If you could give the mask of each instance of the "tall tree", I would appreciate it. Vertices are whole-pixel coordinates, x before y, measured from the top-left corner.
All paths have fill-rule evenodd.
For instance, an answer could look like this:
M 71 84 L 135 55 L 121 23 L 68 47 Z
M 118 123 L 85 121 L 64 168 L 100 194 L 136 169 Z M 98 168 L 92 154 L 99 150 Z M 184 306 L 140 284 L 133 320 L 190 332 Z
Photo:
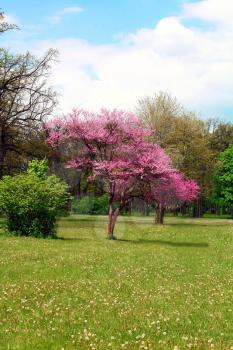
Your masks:
M 38 59 L 28 52 L 21 55 L 13 55 L 3 48 L 0 48 L 0 180 L 5 173 L 12 173 L 20 165 L 21 168 L 27 153 L 24 151 L 29 149 L 26 145 L 37 138 L 36 133 L 42 135 L 41 128 L 44 118 L 50 115 L 56 102 L 56 95 L 51 88 L 47 87 L 47 80 L 49 73 L 51 62 L 56 58 L 56 51 L 50 49 L 41 59 Z M 11 29 L 18 28 L 13 24 L 9 24 L 4 21 L 4 12 L 0 10 L 0 34 Z M 40 142 L 41 147 L 43 142 Z
M 151 137 L 151 141 L 158 144 L 165 149 L 168 154 L 172 157 L 173 163 L 175 163 L 178 161 L 179 155 L 173 142 L 174 128 L 177 122 L 177 117 L 182 116 L 184 110 L 182 105 L 178 101 L 178 100 L 166 92 L 160 92 L 151 97 L 145 97 L 139 100 L 138 106 L 136 112 L 140 117 L 146 127 L 150 127 L 154 131 Z
M 189 179 L 194 179 L 200 186 L 200 192 L 194 208 L 194 215 L 200 217 L 203 213 L 203 200 L 210 195 L 212 188 L 212 177 L 214 165 L 214 153 L 210 147 L 208 134 L 205 122 L 198 118 L 194 113 L 186 111 L 177 101 L 176 99 L 165 93 L 161 93 L 153 98 L 145 98 L 139 102 L 139 107 L 138 112 L 145 124 L 153 128 L 155 132 L 153 142 L 158 141 L 165 149 L 171 158 L 175 167 L 183 173 Z M 155 135 L 160 135 L 160 139 Z
M 23 140 L 27 140 L 32 130 L 38 130 L 41 126 L 42 121 L 51 114 L 56 103 L 56 93 L 49 87 L 47 87 L 47 80 L 51 62 L 56 58 L 56 51 L 50 50 L 40 59 L 35 58 L 32 54 L 28 53 L 21 55 L 13 55 L 4 49 L 0 49 L 0 179 L 4 173 L 5 160 L 9 152 L 13 152 L 22 155 L 22 149 L 20 146 Z

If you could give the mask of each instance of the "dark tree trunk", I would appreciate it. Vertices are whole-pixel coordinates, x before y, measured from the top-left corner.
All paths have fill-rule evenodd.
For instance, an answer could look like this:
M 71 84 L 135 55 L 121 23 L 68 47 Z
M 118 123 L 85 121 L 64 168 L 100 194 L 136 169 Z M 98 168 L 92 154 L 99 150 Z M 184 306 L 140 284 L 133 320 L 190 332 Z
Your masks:
M 186 203 L 185 203 L 181 205 L 181 214 L 182 216 L 186 215 L 187 211 L 187 207 Z
M 180 207 L 175 207 L 173 210 L 173 214 L 174 216 L 178 216 L 179 208 Z
M 6 155 L 6 150 L 4 149 L 4 145 L 1 141 L 3 140 L 0 140 L 0 178 L 1 180 L 4 175 L 4 162 Z
M 156 204 L 155 219 L 155 224 L 164 224 L 164 222 L 165 208 L 160 204 Z
M 1 149 L 1 145 L 0 148 L 0 180 L 1 180 L 3 176 L 3 172 L 4 160 L 4 155 Z
M 193 213 L 193 217 L 199 218 L 203 217 L 204 212 L 203 207 L 203 203 L 202 198 L 198 198 L 195 203 Z
M 133 200 L 129 201 L 125 207 L 125 210 L 126 214 L 131 215 L 132 213 L 132 201 Z
M 231 207 L 230 210 L 230 214 L 233 219 L 233 207 Z
M 148 206 L 148 205 L 146 201 L 144 201 L 144 206 L 143 210 L 144 208 L 143 213 L 144 216 L 148 216 L 149 215 Z
M 129 211 L 128 212 L 130 216 L 132 213 L 133 204 L 132 199 L 129 204 Z
M 4 166 L 5 152 L 4 148 L 5 138 L 4 131 L 2 127 L 0 127 L 0 178 L 1 180 L 4 174 L 4 169 L 3 171 Z
M 81 178 L 78 178 L 78 180 L 76 186 L 76 197 L 79 201 L 81 198 Z
M 219 205 L 217 203 L 216 208 L 216 213 L 217 215 L 221 215 L 221 209 Z

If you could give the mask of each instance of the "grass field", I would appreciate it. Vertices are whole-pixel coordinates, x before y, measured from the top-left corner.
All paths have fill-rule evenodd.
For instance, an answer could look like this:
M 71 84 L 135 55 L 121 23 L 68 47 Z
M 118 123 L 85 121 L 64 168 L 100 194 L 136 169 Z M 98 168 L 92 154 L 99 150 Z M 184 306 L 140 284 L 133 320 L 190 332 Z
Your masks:
M 152 217 L 120 217 L 116 229 L 117 241 L 109 241 L 105 239 L 106 217 L 71 216 L 61 220 L 59 226 L 59 239 L 53 240 L 8 237 L 1 233 L 0 238 L 0 349 L 19 350 L 120 349 L 218 349 L 233 349 L 233 221 L 224 219 L 199 219 L 167 218 L 165 227 L 155 227 Z

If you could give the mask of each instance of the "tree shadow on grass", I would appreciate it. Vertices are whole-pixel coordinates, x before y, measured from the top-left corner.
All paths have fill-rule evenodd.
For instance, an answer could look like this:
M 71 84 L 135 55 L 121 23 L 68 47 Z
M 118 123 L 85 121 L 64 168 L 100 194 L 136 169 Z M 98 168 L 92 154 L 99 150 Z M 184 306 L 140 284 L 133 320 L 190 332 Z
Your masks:
M 228 226 L 233 223 L 231 221 L 231 220 L 224 222 L 213 222 L 215 221 L 206 222 L 200 223 L 202 222 L 194 222 L 196 221 L 188 222 L 183 221 L 177 222 L 166 222 L 162 225 L 157 225 L 152 222 L 145 220 L 136 221 L 132 220 L 126 220 L 122 222 L 125 224 L 130 224 L 136 226 L 146 225 L 147 226 L 152 226 L 156 228 L 163 227 L 175 226 L 182 227 L 192 226 L 195 227 L 199 226 L 203 227 L 216 226 Z
M 187 222 L 178 222 L 180 223 L 173 222 L 175 223 L 171 222 L 173 223 L 165 223 L 165 225 L 166 227 L 171 226 L 171 227 L 174 226 L 185 227 L 190 226 L 195 227 L 199 226 L 203 227 L 216 226 L 228 226 L 232 223 L 230 222 L 213 222 L 205 223 Z
M 67 222 L 98 222 L 98 221 L 102 223 L 103 221 L 105 222 L 107 220 L 105 216 L 92 216 L 84 218 L 80 217 L 76 216 L 78 217 L 64 217 L 63 216 L 62 221 Z
M 88 240 L 88 238 L 72 237 L 57 236 L 56 235 L 55 240 L 68 241 L 84 241 Z
M 135 244 L 151 244 L 164 245 L 176 247 L 192 247 L 201 248 L 205 248 L 209 247 L 209 244 L 204 242 L 203 243 L 187 242 L 175 242 L 163 240 L 147 240 L 143 239 L 135 240 L 122 239 L 118 239 L 117 241 L 130 243 Z

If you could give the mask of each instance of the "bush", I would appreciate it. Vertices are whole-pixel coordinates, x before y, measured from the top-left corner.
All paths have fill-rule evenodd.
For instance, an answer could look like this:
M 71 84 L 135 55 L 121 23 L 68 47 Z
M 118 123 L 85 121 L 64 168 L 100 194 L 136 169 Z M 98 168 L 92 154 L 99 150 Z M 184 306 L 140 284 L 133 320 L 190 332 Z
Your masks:
M 40 237 L 54 237 L 56 234 L 56 219 L 65 209 L 70 196 L 68 192 L 68 186 L 58 178 L 55 176 L 39 176 L 31 171 L 25 175 L 5 176 L 0 183 L 0 207 L 6 216 L 7 222 L 7 230 L 14 235 Z
M 77 214 L 102 215 L 106 215 L 108 212 L 108 198 L 107 194 L 99 197 L 92 197 L 86 196 L 80 199 L 81 200 L 74 199 L 72 205 L 72 211 Z

